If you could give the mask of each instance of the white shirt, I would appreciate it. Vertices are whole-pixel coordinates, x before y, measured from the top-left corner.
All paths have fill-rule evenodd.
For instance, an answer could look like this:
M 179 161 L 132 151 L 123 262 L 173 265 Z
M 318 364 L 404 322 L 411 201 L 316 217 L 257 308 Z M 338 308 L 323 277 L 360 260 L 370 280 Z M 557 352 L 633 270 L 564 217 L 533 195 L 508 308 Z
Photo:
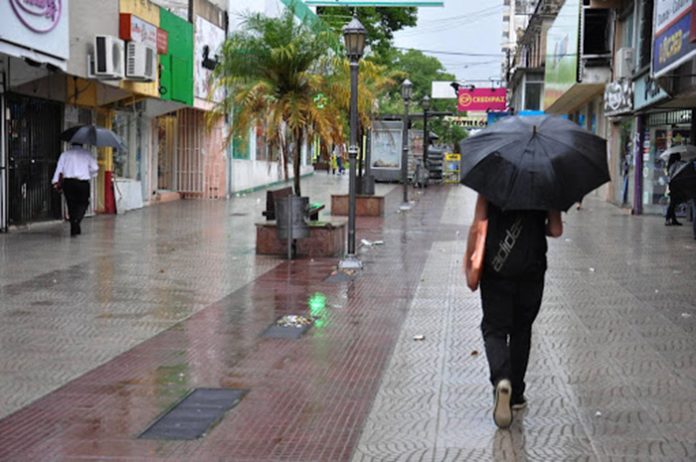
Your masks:
M 96 176 L 99 170 L 97 162 L 91 153 L 83 148 L 74 146 L 60 155 L 58 163 L 51 183 L 58 183 L 61 173 L 64 178 L 72 178 L 82 180 L 88 180 L 92 177 Z

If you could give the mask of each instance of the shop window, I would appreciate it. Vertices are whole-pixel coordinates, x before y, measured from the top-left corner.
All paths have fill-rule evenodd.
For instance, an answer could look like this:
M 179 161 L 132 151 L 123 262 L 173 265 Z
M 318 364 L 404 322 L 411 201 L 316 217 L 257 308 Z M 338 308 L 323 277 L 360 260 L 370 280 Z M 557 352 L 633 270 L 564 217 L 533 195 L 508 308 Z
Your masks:
M 583 48 L 583 54 L 586 56 L 600 56 L 611 55 L 611 10 L 607 9 L 584 9 Z
M 640 11 L 639 36 L 638 45 L 638 67 L 642 68 L 649 65 L 651 61 L 652 41 L 653 15 L 654 0 L 643 0 L 639 3 Z
M 541 100 L 543 92 L 543 83 L 539 82 L 527 82 L 525 86 L 525 110 L 540 110 L 541 106 Z
M 232 144 L 232 157 L 235 159 L 241 159 L 250 160 L 249 141 L 248 136 L 242 137 L 238 136 L 234 136 Z

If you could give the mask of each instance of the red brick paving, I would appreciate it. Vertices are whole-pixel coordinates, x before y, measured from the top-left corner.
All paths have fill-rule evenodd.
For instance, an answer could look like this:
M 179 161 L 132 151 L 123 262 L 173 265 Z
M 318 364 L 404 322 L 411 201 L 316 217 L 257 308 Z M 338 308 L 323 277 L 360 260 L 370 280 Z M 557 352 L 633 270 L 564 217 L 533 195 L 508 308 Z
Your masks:
M 334 284 L 324 282 L 337 260 L 298 260 L 282 265 L 179 324 L 0 421 L 0 460 L 120 459 L 161 460 L 348 461 L 358 438 L 422 271 L 435 227 L 439 221 L 446 193 L 431 187 L 420 203 L 407 217 L 388 212 L 398 208 L 400 190 L 387 197 L 387 219 L 359 219 L 358 238 L 383 239 L 387 245 L 372 249 L 362 257 L 367 267 L 354 282 Z M 231 387 L 249 389 L 247 396 L 205 437 L 191 442 L 141 440 L 137 437 L 154 419 L 194 387 Z M 307 298 L 316 291 L 327 295 L 327 306 L 316 325 L 300 340 L 262 339 L 258 335 L 281 314 L 307 312 Z M 435 223 L 430 230 L 424 223 Z

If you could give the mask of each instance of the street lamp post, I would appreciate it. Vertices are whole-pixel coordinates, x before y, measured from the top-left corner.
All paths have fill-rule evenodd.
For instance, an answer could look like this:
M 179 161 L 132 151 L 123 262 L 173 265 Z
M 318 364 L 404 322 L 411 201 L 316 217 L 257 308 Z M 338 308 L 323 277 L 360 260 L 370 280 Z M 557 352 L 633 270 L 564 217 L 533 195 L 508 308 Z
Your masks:
M 423 137 L 423 155 L 422 166 L 425 170 L 424 174 L 428 175 L 427 163 L 428 155 L 429 138 L 428 123 L 428 112 L 431 106 L 431 100 L 429 96 L 425 95 L 422 100 L 422 107 L 424 112 L 423 117 L 424 121 L 423 130 L 424 130 Z M 428 180 L 426 176 L 425 183 L 426 185 Z
M 350 23 L 343 28 L 344 39 L 347 55 L 350 61 L 350 79 L 351 83 L 350 112 L 350 144 L 348 149 L 349 159 L 349 199 L 348 222 L 348 243 L 346 256 L 339 264 L 340 269 L 362 269 L 362 262 L 356 257 L 355 234 L 356 196 L 356 160 L 359 152 L 358 139 L 358 79 L 359 61 L 364 52 L 367 32 L 355 14 Z
M 412 90 L 412 83 L 407 79 L 403 81 L 401 91 L 404 104 L 403 129 L 402 138 L 402 171 L 403 197 L 403 203 L 401 207 L 402 210 L 409 208 L 408 197 L 408 161 L 409 143 L 408 136 L 409 114 L 409 106 Z

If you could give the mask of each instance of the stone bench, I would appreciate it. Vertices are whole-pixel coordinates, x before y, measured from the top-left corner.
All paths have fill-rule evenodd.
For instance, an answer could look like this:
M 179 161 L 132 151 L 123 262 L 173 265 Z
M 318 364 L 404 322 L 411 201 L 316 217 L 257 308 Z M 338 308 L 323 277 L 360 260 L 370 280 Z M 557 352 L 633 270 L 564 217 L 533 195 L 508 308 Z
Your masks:
M 344 256 L 347 229 L 345 220 L 332 220 L 330 221 L 312 221 L 308 222 L 310 234 L 308 238 L 296 240 L 295 256 L 312 258 L 327 257 L 340 257 Z M 256 222 L 256 254 L 263 255 L 287 255 L 287 241 L 278 239 L 276 221 Z

